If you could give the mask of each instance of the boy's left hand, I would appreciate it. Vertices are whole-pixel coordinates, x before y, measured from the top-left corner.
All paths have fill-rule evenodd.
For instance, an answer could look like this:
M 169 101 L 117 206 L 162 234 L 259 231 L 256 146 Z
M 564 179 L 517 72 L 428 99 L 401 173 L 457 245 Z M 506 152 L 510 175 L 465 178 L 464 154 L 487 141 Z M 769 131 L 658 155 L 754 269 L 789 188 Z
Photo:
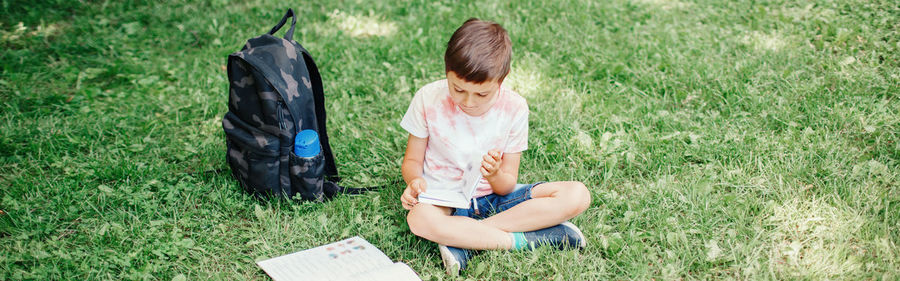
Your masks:
M 484 178 L 492 177 L 498 174 L 502 161 L 501 153 L 497 150 L 490 150 L 483 158 L 481 165 L 481 172 Z

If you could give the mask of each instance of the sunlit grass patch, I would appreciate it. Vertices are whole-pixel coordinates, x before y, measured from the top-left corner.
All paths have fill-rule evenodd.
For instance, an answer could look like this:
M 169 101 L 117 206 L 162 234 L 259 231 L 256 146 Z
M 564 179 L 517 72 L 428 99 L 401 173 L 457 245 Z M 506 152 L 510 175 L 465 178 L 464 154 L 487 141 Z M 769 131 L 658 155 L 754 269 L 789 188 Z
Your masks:
M 786 18 L 788 18 L 795 22 L 812 21 L 812 20 L 829 21 L 833 20 L 837 13 L 832 9 L 826 7 L 828 6 L 818 6 L 814 4 L 808 4 L 802 7 L 797 6 L 791 7 L 782 7 L 771 9 L 773 14 L 780 15 Z
M 329 16 L 329 21 L 339 29 L 354 37 L 364 37 L 377 36 L 381 37 L 393 35 L 397 31 L 397 27 L 394 22 L 384 19 L 371 13 L 368 15 L 361 15 L 349 14 L 339 10 L 334 10 Z
M 542 59 L 540 55 L 534 53 L 526 52 L 524 55 L 515 57 L 511 64 L 511 71 L 504 80 L 502 86 L 512 90 L 529 100 L 533 98 L 538 99 L 543 99 L 553 96 L 549 91 L 547 78 L 542 70 L 547 68 L 546 62 Z
M 647 5 L 660 8 L 665 10 L 674 9 L 682 9 L 692 7 L 693 3 L 688 2 L 684 2 L 676 0 L 632 0 L 633 3 Z
M 62 25 L 55 23 L 46 24 L 42 23 L 34 27 L 27 26 L 22 22 L 18 22 L 17 24 L 9 27 L 0 26 L 0 44 L 8 44 L 14 46 L 20 46 L 27 43 L 25 42 L 30 38 L 38 38 L 43 39 L 60 34 L 63 30 Z
M 769 265 L 780 277 L 825 278 L 832 278 L 858 275 L 863 268 L 861 261 L 864 253 L 857 237 L 865 219 L 845 207 L 837 208 L 821 199 L 814 198 L 810 200 L 794 199 L 774 207 L 773 212 L 766 222 L 771 229 L 769 256 Z
M 741 43 L 751 46 L 756 50 L 779 51 L 788 46 L 788 42 L 785 37 L 776 32 L 766 33 L 758 31 L 752 31 L 740 38 Z

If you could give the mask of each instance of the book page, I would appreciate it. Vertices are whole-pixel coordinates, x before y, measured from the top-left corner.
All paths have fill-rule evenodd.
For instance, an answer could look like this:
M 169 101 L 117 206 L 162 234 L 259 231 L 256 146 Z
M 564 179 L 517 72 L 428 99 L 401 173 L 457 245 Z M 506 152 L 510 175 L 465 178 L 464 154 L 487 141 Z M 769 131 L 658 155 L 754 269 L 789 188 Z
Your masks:
M 418 200 L 422 202 L 435 205 L 466 209 L 470 207 L 470 201 L 473 196 L 478 185 L 481 180 L 481 158 L 472 161 L 463 172 L 461 181 L 456 184 L 449 186 L 442 186 L 433 183 L 427 175 L 423 177 L 426 181 L 426 191 L 419 195 Z
M 435 205 L 457 208 L 468 208 L 470 202 L 461 190 L 435 189 L 433 190 L 428 190 L 424 193 L 420 194 L 418 198 L 419 202 Z
M 256 263 L 275 281 L 289 280 L 342 280 L 360 273 L 393 265 L 392 261 L 382 252 L 363 238 L 356 236 L 341 241 L 258 262 Z
M 481 159 L 478 159 L 476 163 L 470 164 L 469 169 L 465 170 L 462 177 L 464 181 L 463 184 L 463 192 L 467 200 L 472 198 L 482 178 L 481 167 Z
M 404 263 L 398 262 L 384 268 L 355 275 L 345 280 L 360 280 L 383 281 L 422 281 L 419 277 L 409 266 Z

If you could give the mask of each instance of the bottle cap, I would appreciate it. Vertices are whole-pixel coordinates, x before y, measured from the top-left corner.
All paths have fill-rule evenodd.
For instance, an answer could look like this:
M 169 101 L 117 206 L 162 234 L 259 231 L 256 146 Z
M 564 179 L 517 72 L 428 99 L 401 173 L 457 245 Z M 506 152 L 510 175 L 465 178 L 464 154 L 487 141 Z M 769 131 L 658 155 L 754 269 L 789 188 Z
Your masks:
M 320 146 L 318 136 L 316 131 L 307 129 L 308 130 L 303 130 L 296 135 L 295 139 L 294 148 L 294 152 L 297 156 L 302 157 L 313 157 L 319 154 L 320 150 Z

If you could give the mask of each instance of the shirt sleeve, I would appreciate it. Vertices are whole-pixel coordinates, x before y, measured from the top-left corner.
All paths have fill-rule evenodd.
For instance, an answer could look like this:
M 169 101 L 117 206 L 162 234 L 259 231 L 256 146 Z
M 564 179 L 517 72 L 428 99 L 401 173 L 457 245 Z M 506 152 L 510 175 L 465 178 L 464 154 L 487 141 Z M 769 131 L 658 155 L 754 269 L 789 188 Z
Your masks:
M 424 94 L 422 90 L 419 90 L 414 96 L 407 110 L 400 123 L 401 127 L 413 135 L 420 138 L 428 138 L 428 125 L 425 118 L 425 111 Z
M 529 110 L 527 104 L 525 104 L 524 108 L 520 109 L 519 113 L 515 115 L 512 124 L 509 137 L 507 143 L 505 153 L 516 153 L 524 151 L 528 148 L 528 122 Z

